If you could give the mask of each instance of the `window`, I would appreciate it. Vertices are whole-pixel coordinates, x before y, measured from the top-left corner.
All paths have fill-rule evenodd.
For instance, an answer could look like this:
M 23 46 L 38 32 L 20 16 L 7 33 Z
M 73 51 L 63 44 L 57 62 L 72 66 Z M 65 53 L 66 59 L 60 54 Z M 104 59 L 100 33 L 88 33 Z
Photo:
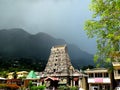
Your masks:
M 95 77 L 93 75 L 93 73 L 89 73 L 89 78 Z
M 102 73 L 95 73 L 95 77 L 102 77 Z
M 53 72 L 56 72 L 56 69 L 53 69 Z
M 108 77 L 108 73 L 104 73 L 104 77 Z
M 102 77 L 102 73 L 98 73 L 98 77 Z
M 120 74 L 120 70 L 118 70 L 118 74 Z
M 95 77 L 98 77 L 98 75 L 99 74 L 95 73 Z

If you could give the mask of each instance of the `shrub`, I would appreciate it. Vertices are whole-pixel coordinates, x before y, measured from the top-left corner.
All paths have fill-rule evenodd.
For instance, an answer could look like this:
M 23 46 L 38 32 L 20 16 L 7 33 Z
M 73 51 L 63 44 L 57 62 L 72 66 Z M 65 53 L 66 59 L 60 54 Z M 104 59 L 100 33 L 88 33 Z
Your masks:
M 69 87 L 61 85 L 61 86 L 58 87 L 58 90 L 69 90 Z
M 38 86 L 38 90 L 45 90 L 46 86 L 45 88 L 45 85 L 40 85 L 42 86 Z
M 31 89 L 32 85 L 33 87 L 32 81 L 29 81 L 28 86 L 29 89 Z
M 38 90 L 38 87 L 37 86 L 33 86 L 32 85 L 31 90 Z
M 43 85 L 39 86 L 33 86 L 29 89 L 32 90 L 45 90 L 46 87 Z

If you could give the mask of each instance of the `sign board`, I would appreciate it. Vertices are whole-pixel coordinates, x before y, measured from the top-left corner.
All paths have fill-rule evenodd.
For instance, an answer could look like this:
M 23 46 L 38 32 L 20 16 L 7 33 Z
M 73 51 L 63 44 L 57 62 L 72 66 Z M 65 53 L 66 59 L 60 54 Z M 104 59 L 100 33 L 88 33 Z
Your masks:
M 88 83 L 111 83 L 110 78 L 88 78 Z

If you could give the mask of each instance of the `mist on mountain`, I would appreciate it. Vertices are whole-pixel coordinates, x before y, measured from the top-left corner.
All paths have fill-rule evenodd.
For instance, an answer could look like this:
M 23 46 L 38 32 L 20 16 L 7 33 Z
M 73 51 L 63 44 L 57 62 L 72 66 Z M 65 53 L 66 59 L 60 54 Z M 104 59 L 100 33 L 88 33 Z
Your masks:
M 27 57 L 36 58 L 42 60 L 48 60 L 52 46 L 58 45 L 62 45 L 66 44 L 68 48 L 68 54 L 69 52 L 70 59 L 72 63 L 75 68 L 78 68 L 82 66 L 89 65 L 93 65 L 93 55 L 90 54 L 84 51 L 83 51 L 78 47 L 76 45 L 67 43 L 65 40 L 61 39 L 54 38 L 54 37 L 49 35 L 49 34 L 42 32 L 40 32 L 36 34 L 31 34 L 22 29 L 18 28 L 13 28 L 15 29 L 8 29 L 10 30 L 4 29 L 0 30 L 0 56 L 7 57 Z

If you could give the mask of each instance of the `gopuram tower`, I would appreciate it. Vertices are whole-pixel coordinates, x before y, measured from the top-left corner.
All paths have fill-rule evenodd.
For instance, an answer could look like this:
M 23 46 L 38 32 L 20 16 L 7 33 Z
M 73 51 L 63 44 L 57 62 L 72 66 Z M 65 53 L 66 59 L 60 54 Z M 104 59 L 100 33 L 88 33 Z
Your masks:
M 69 76 L 70 72 L 69 68 L 70 69 L 71 67 L 74 71 L 74 69 L 70 61 L 70 59 L 68 53 L 67 46 L 65 45 L 57 45 L 59 46 L 54 46 L 51 48 L 51 52 L 49 57 L 48 62 L 45 69 L 45 74 L 46 72 L 47 76 Z
M 71 63 L 70 58 L 68 54 L 67 46 L 65 45 L 56 45 L 58 46 L 53 46 L 51 49 L 51 51 L 46 67 L 43 73 L 43 78 L 47 78 L 44 80 L 58 80 L 58 84 L 61 85 L 59 84 L 64 84 L 72 86 L 77 86 L 82 87 L 87 86 L 86 85 L 85 83 L 84 86 L 82 86 L 82 82 L 84 82 L 87 80 L 83 79 L 84 75 L 85 74 L 83 74 L 78 70 L 74 69 L 74 68 Z

